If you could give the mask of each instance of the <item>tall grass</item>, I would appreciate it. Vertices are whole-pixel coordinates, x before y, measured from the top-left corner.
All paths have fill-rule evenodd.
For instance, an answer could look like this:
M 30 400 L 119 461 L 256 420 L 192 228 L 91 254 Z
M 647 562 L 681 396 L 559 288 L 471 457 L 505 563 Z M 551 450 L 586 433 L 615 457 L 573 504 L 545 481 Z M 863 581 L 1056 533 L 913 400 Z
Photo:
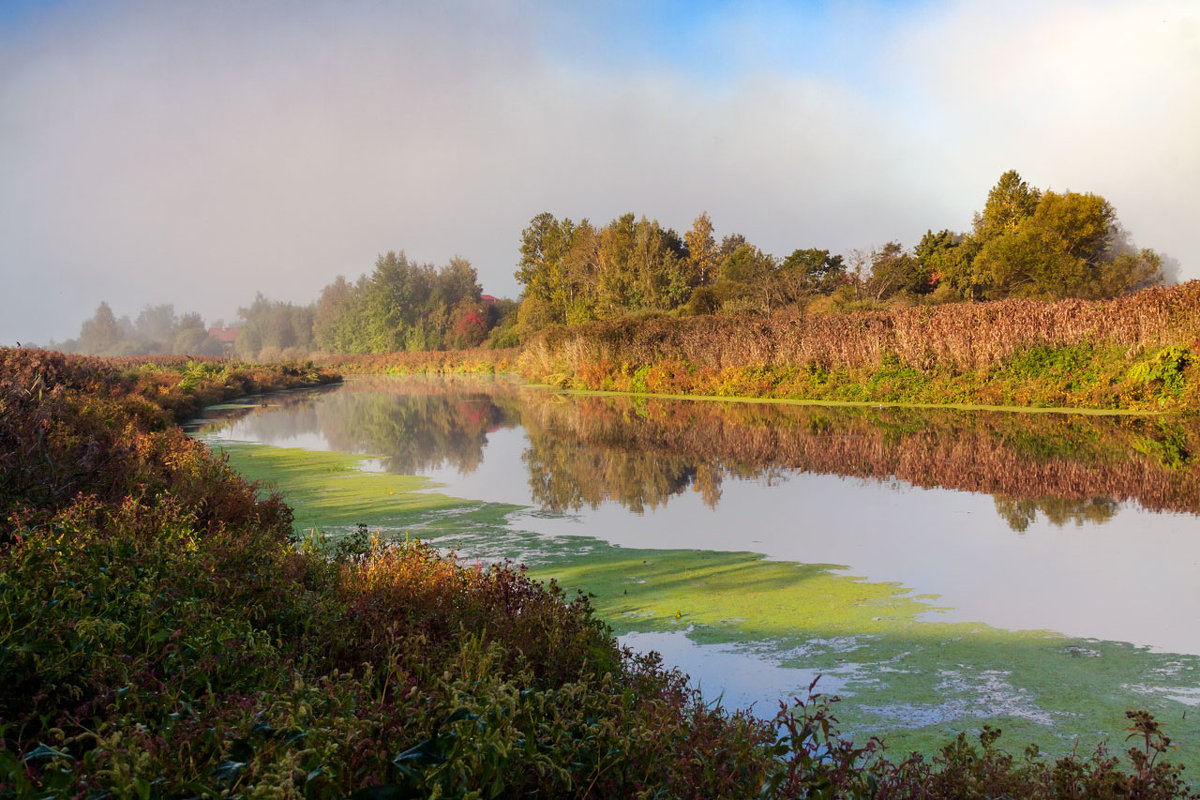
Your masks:
M 517 365 L 528 376 L 583 388 L 639 391 L 638 381 L 628 379 L 640 369 L 657 366 L 673 373 L 660 379 L 659 390 L 698 393 L 878 400 L 906 399 L 940 402 L 991 402 L 1023 405 L 1078 401 L 1085 405 L 1132 408 L 1158 404 L 1196 408 L 1197 364 L 1192 355 L 1200 341 L 1200 282 L 1150 289 L 1106 302 L 1011 300 L 988 303 L 964 303 L 845 314 L 777 314 L 766 319 L 710 316 L 617 321 L 574 328 L 550 328 L 525 346 Z M 1058 353 L 1068 348 L 1086 349 L 1079 376 L 1013 375 L 1010 366 L 1030 353 Z M 1162 393 L 1164 381 L 1149 376 L 1153 369 L 1136 370 L 1170 348 L 1183 379 Z
M 502 373 L 510 370 L 519 352 L 517 348 L 497 349 L 479 348 L 466 350 L 401 352 L 373 355 L 316 354 L 314 358 L 319 363 L 345 374 L 389 374 Z

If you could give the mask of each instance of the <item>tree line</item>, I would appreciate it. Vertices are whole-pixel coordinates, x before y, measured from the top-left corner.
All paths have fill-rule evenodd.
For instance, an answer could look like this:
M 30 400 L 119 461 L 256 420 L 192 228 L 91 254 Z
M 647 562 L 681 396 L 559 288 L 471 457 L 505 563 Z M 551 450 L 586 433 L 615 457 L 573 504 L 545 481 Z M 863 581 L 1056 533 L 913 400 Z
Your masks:
M 220 355 L 230 352 L 242 358 L 268 360 L 303 357 L 314 350 L 329 353 L 380 353 L 475 348 L 488 342 L 499 347 L 516 343 L 509 328 L 497 331 L 497 324 L 516 312 L 517 302 L 483 295 L 476 271 L 465 258 L 455 257 L 442 267 L 414 262 L 402 252 L 390 251 L 378 257 L 373 271 L 352 282 L 339 275 L 313 303 L 301 305 L 269 299 L 259 292 L 249 305 L 237 309 L 237 318 L 228 328 L 219 319 L 211 332 L 198 313 L 176 316 L 172 304 L 146 306 L 136 319 L 116 318 L 107 302 L 102 302 L 93 316 L 83 323 L 78 338 L 52 345 L 55 349 L 96 355 L 121 356 L 173 353 Z M 224 343 L 217 337 L 224 332 L 237 337 Z
M 983 210 L 975 214 L 971 231 L 929 230 L 911 250 L 894 241 L 867 252 L 853 250 L 848 257 L 818 248 L 799 248 L 783 258 L 766 253 L 736 233 L 717 241 L 709 214 L 702 213 L 683 236 L 653 220 L 626 214 L 601 227 L 539 213 L 522 233 L 517 278 L 524 288 L 518 323 L 523 331 L 533 331 L 551 324 L 576 324 L 651 312 L 766 314 L 788 306 L 818 310 L 856 310 L 883 305 L 993 300 L 1015 297 L 1054 300 L 1070 297 L 1105 299 L 1165 282 L 1163 258 L 1152 250 L 1134 248 L 1108 200 L 1091 193 L 1043 191 L 1029 186 L 1016 171 L 1007 171 L 990 191 Z
M 201 314 L 190 312 L 178 316 L 172 304 L 146 305 L 133 321 L 127 315 L 117 318 L 107 302 L 102 301 L 92 317 L 82 323 L 79 335 L 73 339 L 51 344 L 51 348 L 70 353 L 112 356 L 129 356 L 174 353 L 215 356 L 223 355 L 224 349 L 222 343 L 210 335 Z
M 261 294 L 239 311 L 232 351 L 245 358 L 295 357 L 315 350 L 330 353 L 373 353 L 515 346 L 527 335 L 551 325 L 573 325 L 634 315 L 767 314 L 789 307 L 812 311 L 850 311 L 901 305 L 1023 298 L 1050 300 L 1077 297 L 1103 300 L 1165 282 L 1170 265 L 1153 250 L 1135 248 L 1110 202 L 1093 193 L 1057 192 L 1033 188 L 1015 171 L 1007 171 L 997 181 L 969 231 L 929 230 L 912 249 L 897 242 L 844 255 L 818 248 L 798 248 L 783 258 L 768 254 L 736 232 L 717 239 L 711 217 L 702 212 L 682 235 L 648 217 L 627 213 L 602 226 L 541 213 L 521 232 L 516 277 L 523 290 L 519 301 L 484 296 L 474 266 L 459 256 L 440 267 L 413 262 L 401 251 L 380 255 L 371 271 L 352 282 L 340 275 L 307 306 L 271 300 Z M 134 321 L 116 317 L 103 302 L 75 339 L 55 346 L 66 351 L 110 355 L 180 352 L 217 355 L 230 348 L 209 334 L 198 314 L 176 316 L 171 305 L 147 306 Z

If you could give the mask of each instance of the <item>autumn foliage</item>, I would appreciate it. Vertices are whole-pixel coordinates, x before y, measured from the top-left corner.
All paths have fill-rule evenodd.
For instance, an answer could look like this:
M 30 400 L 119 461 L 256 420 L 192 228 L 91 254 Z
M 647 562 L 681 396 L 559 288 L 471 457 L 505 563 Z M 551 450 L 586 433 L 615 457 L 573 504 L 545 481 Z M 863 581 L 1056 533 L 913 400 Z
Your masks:
M 1065 300 L 1054 302 L 1023 300 L 951 304 L 845 314 L 779 314 L 764 318 L 710 316 L 632 320 L 548 329 L 524 348 L 518 368 L 528 376 L 578 388 L 665 393 L 882 401 L 1024 405 L 1081 405 L 1106 408 L 1197 407 L 1197 368 L 1192 354 L 1200 345 L 1200 281 L 1167 288 L 1154 288 L 1106 301 Z

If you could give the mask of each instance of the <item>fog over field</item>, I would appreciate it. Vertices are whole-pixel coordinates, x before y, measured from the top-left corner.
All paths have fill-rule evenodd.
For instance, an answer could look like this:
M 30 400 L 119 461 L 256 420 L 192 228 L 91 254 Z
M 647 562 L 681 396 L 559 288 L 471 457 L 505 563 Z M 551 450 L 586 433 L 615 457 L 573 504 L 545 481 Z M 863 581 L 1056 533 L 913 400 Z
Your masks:
M 388 249 L 442 265 L 457 253 L 477 268 L 485 293 L 514 296 L 520 230 L 541 211 L 602 224 L 630 210 L 682 231 L 706 209 L 720 235 L 737 232 L 778 256 L 806 246 L 845 252 L 897 240 L 910 248 L 927 229 L 967 230 L 998 174 L 1015 168 L 1034 186 L 1095 192 L 1110 200 L 1135 242 L 1178 260 L 1181 279 L 1200 278 L 1196 191 L 1200 176 L 1200 5 L 1193 0 L 1094 2 L 608 3 L 464 2 L 398 3 L 92 2 L 16 0 L 0 3 L 0 344 L 67 339 L 104 299 L 120 317 L 155 302 L 228 320 L 260 290 L 275 299 L 308 303 L 339 273 L 355 278 Z

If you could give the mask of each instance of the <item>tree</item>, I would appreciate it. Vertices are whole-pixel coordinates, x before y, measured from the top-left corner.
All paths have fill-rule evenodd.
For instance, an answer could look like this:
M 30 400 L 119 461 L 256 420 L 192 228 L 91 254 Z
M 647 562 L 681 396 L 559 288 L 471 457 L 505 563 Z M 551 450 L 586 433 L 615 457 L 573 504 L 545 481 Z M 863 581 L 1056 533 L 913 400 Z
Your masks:
M 162 351 L 169 348 L 172 332 L 177 322 L 173 304 L 161 304 L 156 306 L 146 305 L 135 320 L 135 330 L 138 336 L 153 344 L 156 350 Z
M 1034 214 L 1042 195 L 1038 189 L 1029 187 L 1016 170 L 1009 170 L 1003 174 L 995 186 L 990 190 L 983 212 L 975 214 L 974 223 L 974 235 L 982 244 L 993 238 L 1009 233 L 1015 232 L 1022 222 Z
M 189 312 L 179 316 L 170 336 L 169 352 L 183 354 L 217 356 L 224 355 L 224 349 L 221 343 L 210 337 L 200 313 Z
M 122 337 L 120 328 L 109 305 L 102 301 L 91 319 L 87 320 L 82 324 L 79 339 L 79 350 L 86 354 L 105 354 L 117 345 Z
M 780 263 L 779 274 L 785 299 L 794 302 L 807 295 L 816 294 L 830 295 L 846 281 L 846 269 L 841 255 L 831 255 L 828 250 L 810 249 L 796 249 Z
M 333 283 L 324 287 L 316 303 L 313 320 L 313 337 L 315 345 L 320 349 L 327 352 L 350 352 L 346 328 L 353 324 L 353 308 L 357 295 L 356 287 L 346 281 L 344 276 L 338 275 Z
M 1075 297 L 1102 298 L 1161 282 L 1161 260 L 1151 250 L 1133 252 L 1117 222 L 1115 210 L 1108 201 L 1098 195 L 1071 192 L 1059 193 L 1049 191 L 1041 195 L 1033 214 L 1022 219 L 1014 228 L 984 243 L 975 259 L 976 269 L 990 280 L 990 296 L 1022 296 L 1052 299 Z
M 691 229 L 683 235 L 686 251 L 687 275 L 689 284 L 693 287 L 710 285 L 716 280 L 719 257 L 717 246 L 713 233 L 714 228 L 706 210 L 694 219 Z
M 1151 250 L 1136 250 L 1129 242 L 1112 205 L 1102 197 L 1089 193 L 1043 191 L 1029 186 L 1016 171 L 1005 172 L 989 193 L 984 210 L 975 215 L 972 233 L 956 241 L 947 231 L 928 233 L 916 250 L 917 259 L 939 285 L 936 299 L 996 299 L 1013 296 L 1053 299 L 1068 297 L 1105 298 L 1164 282 L 1162 258 Z
M 720 267 L 720 277 L 714 289 L 721 301 L 723 310 L 734 312 L 750 311 L 768 314 L 778 306 L 780 299 L 780 286 L 777 275 L 778 265 L 774 257 L 751 245 L 743 244 L 723 260 Z
M 602 318 L 610 318 L 622 315 L 630 307 L 635 289 L 636 278 L 632 265 L 635 235 L 635 214 L 629 213 L 611 221 L 601 232 L 598 253 L 598 304 Z
M 562 273 L 563 284 L 559 294 L 563 312 L 563 321 L 569 324 L 581 324 L 597 319 L 600 234 L 588 220 L 584 219 L 570 230 L 566 251 L 563 256 Z
M 557 323 L 566 322 L 569 311 L 589 288 L 582 279 L 587 269 L 580 269 L 579 259 L 569 259 L 573 241 L 579 246 L 580 237 L 575 236 L 577 227 L 570 219 L 557 220 L 553 215 L 545 212 L 534 217 L 529 226 L 522 231 L 521 256 L 515 277 L 525 287 L 525 299 L 534 298 L 539 304 L 538 319 L 548 312 L 550 320 Z M 591 238 L 590 225 L 585 219 L 581 226 L 585 238 Z M 568 274 L 573 261 L 576 270 Z
M 889 242 L 882 248 L 873 251 L 870 258 L 870 274 L 865 283 L 866 293 L 874 300 L 883 300 L 902 293 L 917 295 L 926 293 L 929 289 L 928 278 L 917 259 L 906 252 L 898 242 Z
M 244 358 L 259 358 L 263 350 L 269 348 L 273 351 L 281 351 L 293 348 L 308 349 L 312 343 L 313 306 L 296 306 L 290 303 L 269 300 L 259 291 L 250 306 L 237 310 L 243 322 L 233 349 Z
M 666 310 L 674 307 L 686 300 L 689 288 L 686 278 L 686 252 L 682 241 L 674 230 L 663 228 L 656 219 L 652 221 L 643 216 L 635 226 L 631 265 L 635 280 L 635 290 L 633 310 L 642 309 Z
M 944 229 L 936 233 L 929 229 L 913 250 L 913 254 L 923 274 L 927 276 L 930 290 L 937 289 L 944 281 L 948 283 L 953 280 L 961 253 L 960 247 L 962 238 Z

